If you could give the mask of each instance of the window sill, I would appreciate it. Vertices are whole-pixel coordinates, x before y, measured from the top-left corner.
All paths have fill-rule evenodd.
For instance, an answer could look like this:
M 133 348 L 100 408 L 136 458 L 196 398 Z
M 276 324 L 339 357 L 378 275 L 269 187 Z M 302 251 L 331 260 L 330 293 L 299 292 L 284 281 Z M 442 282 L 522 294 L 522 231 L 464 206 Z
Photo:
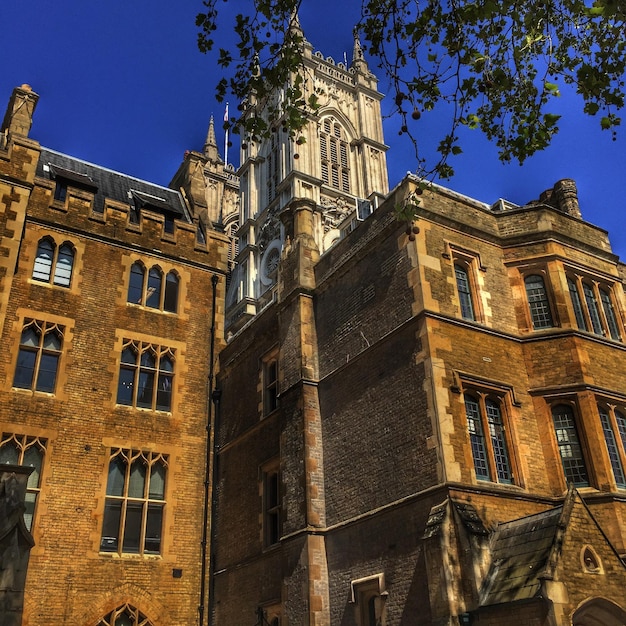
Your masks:
M 116 552 L 99 551 L 98 554 L 100 557 L 104 557 L 109 558 L 116 560 L 142 560 L 163 561 L 163 555 L 150 554 L 146 554 L 124 553 L 120 554 Z

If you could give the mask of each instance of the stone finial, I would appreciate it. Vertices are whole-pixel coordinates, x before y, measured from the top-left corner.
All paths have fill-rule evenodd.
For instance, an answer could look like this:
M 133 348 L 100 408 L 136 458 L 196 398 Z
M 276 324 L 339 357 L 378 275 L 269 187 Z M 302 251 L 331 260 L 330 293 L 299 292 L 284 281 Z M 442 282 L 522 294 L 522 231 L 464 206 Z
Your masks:
M 362 72 L 366 72 L 368 68 L 367 67 L 367 63 L 365 60 L 362 47 L 360 40 L 359 34 L 357 28 L 354 28 L 353 33 L 354 39 L 353 56 L 352 61 L 352 65 L 357 71 Z
M 0 132 L 7 132 L 13 135 L 27 137 L 32 126 L 33 116 L 39 97 L 28 84 L 24 84 L 15 88 L 9 101 L 3 122 L 0 128 Z
M 581 212 L 579 206 L 576 183 L 573 179 L 562 179 L 555 184 L 553 190 L 552 199 L 556 200 L 557 208 L 563 212 L 577 218 L 582 218 Z
M 218 149 L 215 133 L 214 122 L 213 116 L 211 116 L 208 129 L 206 140 L 203 148 L 203 152 L 204 156 L 208 159 L 213 162 L 223 162 L 219 154 Z

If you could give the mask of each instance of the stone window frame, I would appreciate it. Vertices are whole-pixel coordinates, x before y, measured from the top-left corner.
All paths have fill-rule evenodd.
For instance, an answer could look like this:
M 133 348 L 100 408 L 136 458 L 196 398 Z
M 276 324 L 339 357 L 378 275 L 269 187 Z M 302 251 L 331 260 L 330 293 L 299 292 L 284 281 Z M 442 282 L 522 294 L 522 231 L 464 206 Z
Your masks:
M 602 561 L 597 552 L 590 544 L 584 544 L 580 550 L 580 559 L 581 569 L 584 573 L 596 575 L 604 575 L 605 572 Z
M 478 252 L 465 248 L 451 242 L 446 242 L 446 249 L 442 256 L 451 262 L 456 295 L 461 318 L 467 321 L 471 321 L 484 323 L 485 319 L 482 303 L 481 292 L 478 277 L 478 271 L 482 272 L 486 272 L 486 267 L 482 264 L 480 256 Z M 463 300 L 456 271 L 457 266 L 466 274 L 468 282 L 468 294 L 470 301 L 472 312 L 471 317 L 464 314 Z
M 85 246 L 84 242 L 70 235 L 42 228 L 29 231 L 26 235 L 23 243 L 24 249 L 24 256 L 28 259 L 29 269 L 28 282 L 39 287 L 65 291 L 74 294 L 79 293 L 80 276 L 82 269 Z M 68 246 L 72 249 L 73 259 L 69 282 L 66 286 L 55 281 L 55 272 L 59 251 L 62 246 Z M 53 257 L 48 280 L 42 278 L 38 279 L 33 276 L 36 268 L 40 243 L 45 240 L 49 240 L 53 248 Z
M 261 415 L 264 419 L 278 409 L 280 389 L 279 382 L 279 369 L 278 348 L 274 348 L 261 359 L 260 375 L 261 381 Z
M 26 509 L 24 513 L 24 522 L 27 529 L 33 533 L 41 491 L 42 480 L 48 455 L 48 438 L 40 435 L 31 435 L 13 432 L 2 429 L 0 433 L 0 463 L 5 462 L 6 454 L 6 449 L 12 443 L 17 455 L 17 465 L 36 467 L 33 463 L 29 463 L 28 454 L 31 449 L 36 449 L 40 451 L 38 472 L 33 471 L 28 477 L 26 495 Z M 29 506 L 32 502 L 32 509 L 29 514 Z
M 596 396 L 598 417 L 603 434 L 613 484 L 611 486 L 618 490 L 626 490 L 626 404 L 600 396 Z
M 168 502 L 170 498 L 171 467 L 169 454 L 145 449 L 120 446 L 114 446 L 107 449 L 107 460 L 104 464 L 105 477 L 103 477 L 104 493 L 98 551 L 100 555 L 114 555 L 120 557 L 162 557 L 165 549 L 165 530 L 167 526 Z M 129 505 L 142 507 L 137 550 L 125 550 L 124 535 L 128 519 Z M 109 549 L 103 547 L 105 539 L 104 533 L 107 520 L 107 504 L 119 503 L 120 507 L 118 525 L 117 544 Z M 160 529 L 158 550 L 147 550 L 146 546 L 149 511 L 160 509 Z M 121 458 L 128 462 L 125 469 L 121 494 L 109 493 L 113 487 L 110 481 L 112 465 L 117 458 Z M 131 473 L 134 462 L 143 460 L 148 469 L 144 478 L 141 495 L 129 494 L 132 480 Z M 153 468 L 158 465 L 164 467 L 162 498 L 150 491 Z
M 561 486 L 564 491 L 568 484 L 572 483 L 579 489 L 596 488 L 593 462 L 593 456 L 590 452 L 586 429 L 585 421 L 582 417 L 582 413 L 577 394 L 564 394 L 566 395 L 557 394 L 545 399 L 548 410 L 548 418 L 550 422 L 551 439 L 553 454 L 561 470 L 560 477 Z M 586 475 L 586 481 L 570 481 L 565 466 L 566 457 L 562 455 L 561 450 L 568 450 L 568 443 L 579 447 L 582 466 Z M 567 407 L 571 411 L 576 441 L 564 438 L 565 434 L 559 435 L 554 419 L 555 409 L 559 406 Z
M 530 330 L 535 332 L 549 330 L 558 326 L 554 296 L 551 286 L 551 281 L 547 269 L 540 267 L 531 267 L 520 270 L 526 303 L 525 307 L 528 326 Z M 534 304 L 539 301 L 530 300 L 527 280 L 535 276 L 541 278 L 544 293 L 544 297 L 541 301 L 547 308 L 549 316 L 549 324 L 539 325 L 540 319 L 540 315 L 535 309 Z
M 624 325 L 615 293 L 616 281 L 571 267 L 566 265 L 565 272 L 569 296 L 568 303 L 572 325 L 580 330 L 615 341 L 623 342 L 624 332 Z
M 280 459 L 276 457 L 266 462 L 259 467 L 259 494 L 261 501 L 261 542 L 264 549 L 270 549 L 279 544 L 282 531 L 283 492 L 280 465 Z
M 496 484 L 508 487 L 524 487 L 524 480 L 522 475 L 520 462 L 516 452 L 518 448 L 516 444 L 517 438 L 514 427 L 517 410 L 521 405 L 516 396 L 514 388 L 509 385 L 475 376 L 464 372 L 454 372 L 455 384 L 451 387 L 452 391 L 461 395 L 465 428 L 467 434 L 472 462 L 472 475 L 477 484 Z M 470 428 L 467 411 L 466 396 L 472 396 L 478 399 L 480 419 L 484 441 L 488 474 L 488 478 L 479 478 L 476 471 L 476 459 L 472 448 Z M 490 433 L 489 424 L 489 414 L 487 408 L 487 401 L 495 402 L 498 406 L 502 425 L 503 439 L 510 476 L 509 481 L 499 477 L 498 472 L 499 465 Z
M 334 115 L 330 114 L 323 117 L 319 123 L 320 167 L 322 182 L 333 189 L 346 193 L 352 193 L 351 169 L 351 153 L 349 137 L 346 128 Z
M 176 349 L 166 345 L 124 337 L 120 352 L 117 384 L 116 405 L 157 412 L 171 413 L 174 402 L 174 397 L 177 378 L 177 353 Z M 152 380 L 149 404 L 140 397 L 141 381 Z M 124 360 L 124 354 L 127 350 L 135 353 L 136 357 L 134 361 Z M 154 365 L 146 363 L 144 357 L 147 353 L 154 358 Z M 130 390 L 130 401 L 121 401 L 129 394 L 124 391 L 124 386 Z M 162 364 L 171 363 L 171 370 Z M 166 392 L 166 396 L 160 394 L 160 390 Z M 167 396 L 167 404 L 163 401 Z
M 144 615 L 141 611 L 128 602 L 118 606 L 103 617 L 97 622 L 96 626 L 117 626 L 122 623 L 117 621 L 119 617 L 125 617 L 132 620 L 133 626 L 153 626 L 154 622 Z
M 74 245 L 71 241 L 64 241 L 59 245 L 51 235 L 45 235 L 38 241 L 36 253 L 31 274 L 31 280 L 38 283 L 42 283 L 66 289 L 70 289 L 76 258 L 76 249 Z M 41 259 L 45 256 L 40 252 L 45 244 L 49 245 L 48 251 L 50 256 L 49 266 L 47 260 L 42 263 Z M 61 258 L 66 259 L 70 259 L 70 263 L 61 264 Z M 64 265 L 69 265 L 69 275 L 66 280 L 64 276 L 68 268 Z
M 143 260 L 138 259 L 131 264 L 128 281 L 127 298 L 127 304 L 133 306 L 139 306 L 146 309 L 175 315 L 178 313 L 180 296 L 180 274 L 174 269 L 165 272 L 159 263 L 150 266 L 146 265 Z M 139 285 L 137 283 L 137 276 L 141 276 Z
M 350 581 L 350 603 L 354 605 L 355 613 L 355 621 L 358 626 L 385 626 L 386 622 L 386 602 L 389 594 L 386 590 L 384 572 L 383 572 Z

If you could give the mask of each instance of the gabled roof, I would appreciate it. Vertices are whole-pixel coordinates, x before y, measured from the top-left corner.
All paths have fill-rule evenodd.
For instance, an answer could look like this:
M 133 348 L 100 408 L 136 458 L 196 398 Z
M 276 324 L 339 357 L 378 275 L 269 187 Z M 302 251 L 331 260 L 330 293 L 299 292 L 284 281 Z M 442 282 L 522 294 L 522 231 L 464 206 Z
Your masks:
M 104 203 L 106 198 L 130 205 L 139 210 L 142 206 L 159 213 L 170 213 L 175 217 L 190 223 L 192 221 L 190 217 L 181 194 L 177 191 L 105 168 L 46 148 L 42 148 L 36 172 L 37 176 L 49 179 L 61 178 L 72 184 L 95 193 L 93 210 L 100 213 L 104 212 Z
M 545 574 L 562 524 L 567 522 L 563 519 L 564 505 L 550 510 L 499 525 L 492 540 L 492 563 L 481 592 L 481 606 L 534 598 L 541 588 L 541 577 Z

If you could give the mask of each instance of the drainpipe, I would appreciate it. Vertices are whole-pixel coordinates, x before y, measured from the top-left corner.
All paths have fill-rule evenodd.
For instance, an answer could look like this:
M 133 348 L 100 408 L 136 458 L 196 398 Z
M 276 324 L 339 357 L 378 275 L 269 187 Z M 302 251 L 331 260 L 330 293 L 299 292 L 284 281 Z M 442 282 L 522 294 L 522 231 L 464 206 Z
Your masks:
M 216 289 L 220 278 L 214 273 L 211 279 L 212 287 L 212 304 L 210 338 L 210 358 L 207 391 L 206 455 L 205 466 L 204 495 L 203 522 L 203 528 L 201 546 L 201 569 L 200 598 L 198 610 L 199 614 L 199 626 L 204 626 L 205 605 L 207 586 L 207 549 L 210 484 L 211 473 L 212 431 L 213 414 L 212 409 L 212 402 L 214 378 L 216 303 Z

